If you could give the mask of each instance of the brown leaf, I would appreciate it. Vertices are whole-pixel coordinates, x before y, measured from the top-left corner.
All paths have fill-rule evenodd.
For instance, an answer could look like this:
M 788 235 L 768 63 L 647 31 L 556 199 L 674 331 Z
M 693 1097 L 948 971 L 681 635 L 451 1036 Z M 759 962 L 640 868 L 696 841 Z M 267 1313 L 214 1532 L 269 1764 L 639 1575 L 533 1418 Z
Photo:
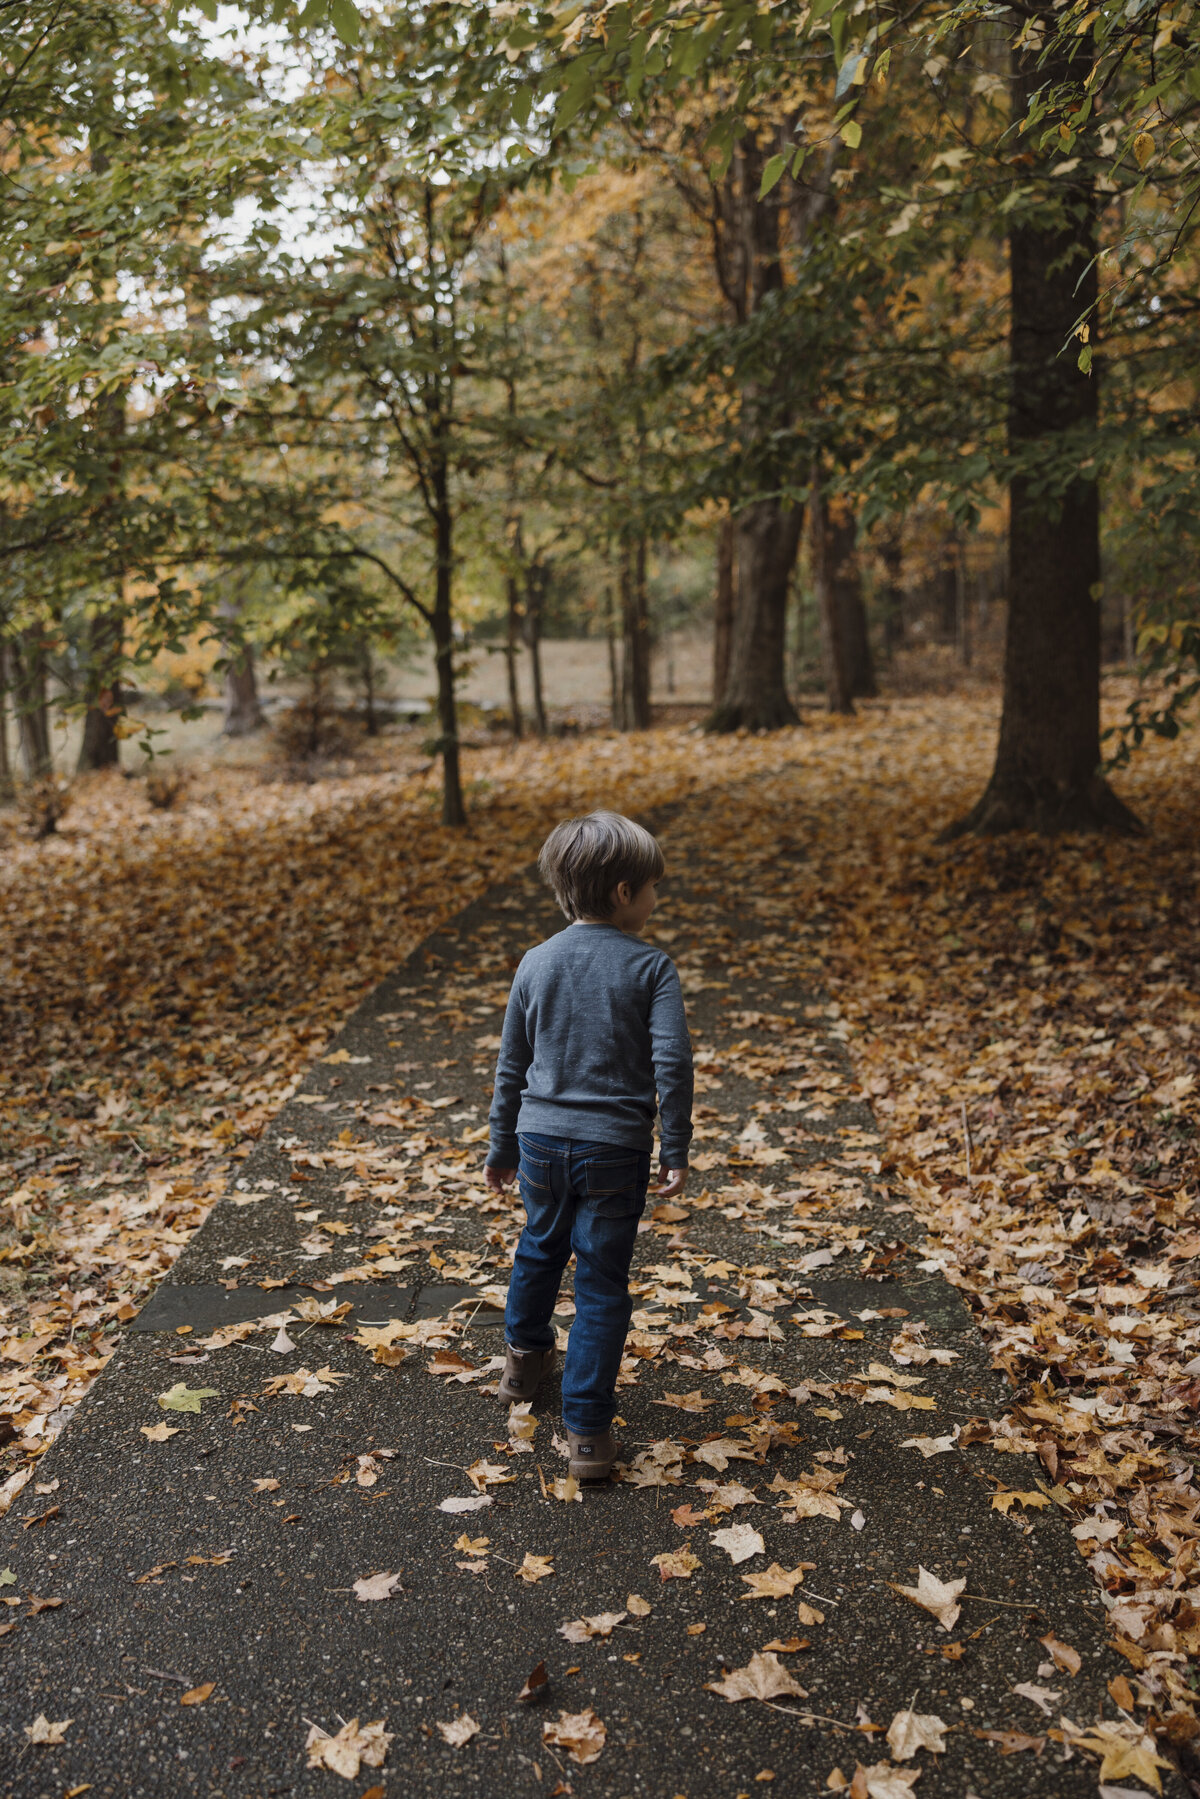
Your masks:
M 1039 1639 L 1041 1644 L 1047 1651 L 1057 1668 L 1073 1676 L 1079 1673 L 1082 1663 L 1082 1659 L 1078 1651 L 1057 1639 L 1051 1632 Z
M 918 1583 L 916 1587 L 907 1587 L 890 1582 L 894 1590 L 933 1615 L 943 1630 L 951 1630 L 961 1610 L 956 1600 L 966 1587 L 966 1577 L 944 1583 L 922 1566 L 918 1571 Z
M 544 1661 L 539 1661 L 527 1677 L 517 1697 L 519 1703 L 527 1703 L 544 1698 L 549 1690 L 549 1679 Z
M 179 1703 L 184 1706 L 191 1706 L 201 1704 L 210 1697 L 215 1688 L 215 1682 L 207 1682 L 191 1689 L 181 1694 Z
M 543 1724 L 542 1739 L 549 1745 L 564 1749 L 572 1761 L 586 1766 L 598 1759 L 604 1747 L 607 1733 L 605 1726 L 593 1709 L 588 1708 L 574 1715 L 561 1710 L 557 1720 Z
M 731 1703 L 748 1699 L 768 1700 L 784 1696 L 807 1697 L 807 1693 L 779 1662 L 775 1653 L 766 1652 L 753 1654 L 750 1661 L 744 1668 L 728 1670 L 720 1681 L 704 1683 L 706 1690 L 716 1692 Z

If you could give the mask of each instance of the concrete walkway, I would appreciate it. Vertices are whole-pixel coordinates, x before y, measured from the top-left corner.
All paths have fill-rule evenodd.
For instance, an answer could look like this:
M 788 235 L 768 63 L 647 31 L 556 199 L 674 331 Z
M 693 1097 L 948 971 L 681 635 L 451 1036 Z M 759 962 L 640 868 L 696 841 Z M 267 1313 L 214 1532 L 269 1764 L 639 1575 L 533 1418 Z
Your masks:
M 491 1389 L 516 1212 L 484 1193 L 479 1166 L 492 1063 L 511 967 L 555 918 L 529 877 L 465 912 L 365 1002 L 245 1164 L 234 1195 L 219 1204 L 0 1528 L 0 1569 L 11 1568 L 0 1717 L 0 1791 L 17 1799 L 167 1795 L 605 1794 L 690 1799 L 853 1790 L 853 1799 L 917 1799 L 1095 1794 L 1099 1759 L 1069 1747 L 1072 1732 L 1120 1717 L 1105 1688 L 1122 1666 L 1103 1646 L 1101 1604 L 1036 1462 L 971 1442 L 970 1420 L 1000 1415 L 1005 1392 L 957 1295 L 924 1259 L 915 1220 L 888 1186 L 870 1111 L 855 1097 L 835 1017 L 805 982 L 784 915 L 760 903 L 734 917 L 719 856 L 702 848 L 702 821 L 680 817 L 667 837 L 675 883 L 659 919 L 684 975 L 700 1066 L 698 1172 L 682 1209 L 648 1220 L 637 1254 L 638 1309 L 621 1400 L 631 1464 L 625 1482 L 571 1497 L 556 1440 L 557 1382 L 549 1383 L 531 1420 L 509 1419 Z M 948 1626 L 895 1588 L 914 1587 L 930 1574 Z M 35 1719 L 67 1728 L 29 1742 Z M 546 1682 L 517 1697 L 539 1663 Z M 162 1405 L 174 1389 L 195 1411 Z

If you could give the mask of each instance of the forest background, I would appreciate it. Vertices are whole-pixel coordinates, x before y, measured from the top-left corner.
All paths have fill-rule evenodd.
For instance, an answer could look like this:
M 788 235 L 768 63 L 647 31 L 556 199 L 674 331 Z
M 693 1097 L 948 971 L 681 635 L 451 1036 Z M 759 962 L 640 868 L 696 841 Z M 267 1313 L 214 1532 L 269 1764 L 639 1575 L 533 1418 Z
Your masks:
M 0 781 L 4 786 L 5 1219 L 0 1236 L 0 1433 L 12 1499 L 111 1354 L 116 1340 L 352 1002 L 570 808 L 698 801 L 728 852 L 732 891 L 787 898 L 888 1138 L 888 1161 L 1015 1383 L 1010 1439 L 1036 1451 L 1101 1585 L 1130 1674 L 1114 1701 L 1185 1758 L 1193 1741 L 1200 1611 L 1187 1594 L 1200 1544 L 1191 1418 L 1200 1395 L 1200 1317 L 1185 1269 L 1195 1257 L 1197 750 L 1184 728 L 1196 680 L 1197 18 L 1192 5 L 782 4 L 362 7 L 336 0 L 177 11 L 127 0 L 0 0 Z M 184 742 L 189 709 L 223 693 L 227 730 L 268 747 L 246 779 L 149 751 Z M 537 674 L 547 639 L 595 644 L 590 703 L 562 708 Z M 707 672 L 673 727 L 652 649 L 688 640 Z M 505 674 L 495 715 L 459 703 L 469 663 Z M 748 848 L 743 795 L 756 780 L 775 835 Z M 950 663 L 983 679 L 948 695 Z

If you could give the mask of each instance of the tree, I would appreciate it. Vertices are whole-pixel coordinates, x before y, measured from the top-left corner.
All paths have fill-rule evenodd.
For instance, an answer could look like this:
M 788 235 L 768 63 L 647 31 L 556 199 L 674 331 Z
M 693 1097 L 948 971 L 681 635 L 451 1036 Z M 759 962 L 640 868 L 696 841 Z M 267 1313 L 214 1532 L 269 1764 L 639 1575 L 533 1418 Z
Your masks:
M 1095 181 L 1086 155 L 1061 163 L 1058 132 L 1024 156 L 1008 232 L 1011 289 L 1008 445 L 1011 459 L 1008 598 L 1003 707 L 995 764 L 986 792 L 951 834 L 1013 830 L 1135 829 L 1137 822 L 1100 774 L 1100 498 L 1096 471 L 1099 371 L 1095 361 L 1085 372 L 1070 351 L 1081 315 L 1095 320 L 1098 291 Z M 1013 112 L 1020 118 L 1041 84 L 1067 79 L 1086 52 L 1059 44 L 1048 63 L 1028 41 L 1012 49 Z M 1052 8 L 1033 15 L 1046 35 L 1056 24 Z

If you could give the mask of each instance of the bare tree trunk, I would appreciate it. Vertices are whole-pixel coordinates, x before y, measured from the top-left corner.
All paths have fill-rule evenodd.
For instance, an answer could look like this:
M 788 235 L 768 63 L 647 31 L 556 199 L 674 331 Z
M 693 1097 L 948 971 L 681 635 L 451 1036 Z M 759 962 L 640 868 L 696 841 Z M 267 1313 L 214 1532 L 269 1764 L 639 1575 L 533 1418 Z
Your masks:
M 777 729 L 799 722 L 786 688 L 786 626 L 789 584 L 803 526 L 804 507 L 773 498 L 753 503 L 738 515 L 736 548 L 737 600 L 732 632 L 729 672 L 724 697 L 706 720 L 706 729 L 714 731 Z
M 1036 211 L 1028 200 L 1010 214 L 1009 241 L 1011 296 L 1008 442 L 1016 468 L 1010 486 L 1009 585 L 1002 717 L 993 774 L 980 802 L 946 834 L 1029 829 L 1047 834 L 1065 830 L 1138 829 L 1138 822 L 1100 774 L 1100 718 L 1099 497 L 1093 453 L 1098 411 L 1098 371 L 1080 372 L 1071 339 L 1075 321 L 1098 297 L 1096 198 L 1086 159 L 1051 172 L 1052 147 L 1034 169 L 1019 172 L 1022 185 L 1035 179 L 1040 196 Z M 1086 76 L 1087 39 L 1074 39 L 1074 60 L 1061 51 L 1044 58 L 1032 33 L 1013 55 L 1014 116 L 1020 117 L 1034 88 Z M 1034 14 L 1053 33 L 1058 16 L 1043 3 Z M 1090 313 L 1092 340 L 1099 321 Z
M 9 746 L 8 727 L 9 660 L 7 643 L 0 638 L 0 804 L 12 798 L 14 790 L 13 772 Z
M 116 728 L 123 709 L 118 677 L 124 627 L 123 608 L 111 607 L 96 613 L 91 622 L 89 633 L 88 703 L 77 767 L 80 772 L 118 766 L 120 759 L 120 742 Z
M 370 737 L 379 735 L 379 722 L 376 706 L 375 677 L 375 664 L 370 639 L 364 636 L 360 664 L 360 671 L 363 688 L 365 719 L 365 734 Z
M 730 517 L 722 520 L 718 528 L 716 558 L 716 594 L 714 619 L 713 668 L 712 698 L 715 707 L 724 699 L 728 679 L 735 603 L 735 521 Z
M 811 520 L 810 545 L 813 578 L 822 633 L 822 645 L 829 710 L 846 716 L 854 713 L 849 645 L 846 640 L 844 611 L 838 600 L 835 568 L 832 564 L 830 528 L 819 468 L 814 464 L 811 478 L 809 507 Z
M 613 588 L 611 582 L 607 590 L 606 628 L 610 690 L 610 716 L 613 727 L 623 731 L 626 727 L 624 705 L 624 678 L 618 646 L 616 609 Z
M 45 648 L 36 629 L 26 629 L 11 645 L 13 676 L 12 688 L 20 747 L 26 775 L 29 780 L 39 780 L 52 771 L 52 764 L 47 696 Z
M 846 651 L 847 676 L 850 698 L 875 698 L 878 692 L 862 588 L 861 570 L 857 549 L 857 519 L 850 505 L 840 495 L 825 507 L 826 545 L 825 556 L 833 591 L 833 599 L 840 615 L 841 635 Z
M 435 519 L 437 560 L 432 623 L 436 660 L 438 712 L 440 730 L 439 743 L 443 766 L 443 794 L 442 823 L 456 827 L 465 823 L 466 816 L 461 783 L 460 757 L 453 657 L 452 586 L 452 522 L 446 469 L 440 463 L 434 470 Z
M 883 630 L 886 655 L 890 659 L 905 639 L 902 520 L 889 521 L 880 541 L 880 554 L 885 573 L 885 583 L 883 599 Z
M 506 583 L 507 620 L 505 647 L 505 657 L 509 706 L 510 728 L 514 740 L 520 741 L 523 736 L 523 722 L 519 694 L 517 666 L 517 653 L 521 626 L 519 584 L 514 573 L 509 573 Z
M 528 566 L 526 578 L 526 641 L 529 652 L 534 723 L 536 733 L 544 738 L 548 733 L 548 722 L 544 699 L 543 674 L 541 655 L 542 619 L 546 572 L 536 560 Z
M 256 672 L 252 648 L 246 643 L 237 655 L 232 657 L 226 669 L 224 680 L 225 707 L 222 734 L 231 737 L 239 737 L 251 734 L 263 727 L 265 720 L 258 694 Z
M 621 561 L 621 580 L 623 644 L 624 709 L 626 729 L 646 729 L 651 723 L 650 698 L 650 635 L 646 586 L 646 545 L 644 537 L 639 536 L 635 541 L 627 541 L 623 547 Z

